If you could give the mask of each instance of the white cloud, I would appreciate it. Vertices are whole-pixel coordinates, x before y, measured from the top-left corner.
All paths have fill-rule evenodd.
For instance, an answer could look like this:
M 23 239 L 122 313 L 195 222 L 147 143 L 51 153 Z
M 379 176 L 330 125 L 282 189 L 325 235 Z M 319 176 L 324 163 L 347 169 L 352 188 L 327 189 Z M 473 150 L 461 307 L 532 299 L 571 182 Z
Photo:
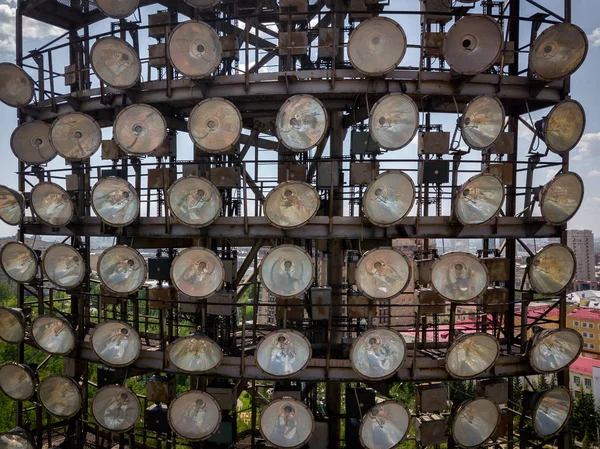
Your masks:
M 592 152 L 595 148 L 600 147 L 600 133 L 588 133 L 583 135 L 578 145 L 575 149 L 579 151 L 571 158 L 574 160 L 582 160 L 592 156 Z
M 588 176 L 600 176 L 600 170 L 591 170 L 588 174 Z
M 593 30 L 592 33 L 587 36 L 589 41 L 592 46 L 596 47 L 600 46 L 600 27 Z
M 4 2 L 0 6 L 0 52 L 9 52 L 11 53 L 15 51 L 15 35 L 16 29 L 15 25 L 16 9 L 16 0 L 1 0 Z M 41 39 L 58 36 L 62 35 L 65 31 L 60 29 L 26 17 L 23 17 L 23 37 L 33 39 Z

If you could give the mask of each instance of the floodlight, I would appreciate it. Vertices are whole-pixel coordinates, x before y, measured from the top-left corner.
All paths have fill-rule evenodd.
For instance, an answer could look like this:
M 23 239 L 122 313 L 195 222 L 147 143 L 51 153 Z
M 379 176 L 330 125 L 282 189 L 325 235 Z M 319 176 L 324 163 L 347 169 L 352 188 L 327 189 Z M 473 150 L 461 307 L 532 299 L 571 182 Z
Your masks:
M 196 374 L 206 372 L 214 369 L 221 364 L 223 357 L 223 353 L 220 347 L 214 341 L 207 337 L 199 334 L 195 334 L 179 338 L 167 346 L 167 356 L 170 362 L 178 369 L 188 374 Z
M 272 248 L 267 254 L 260 265 L 260 277 L 264 286 L 272 295 L 282 298 L 291 298 L 299 296 L 305 293 L 312 284 L 313 280 L 313 262 L 310 256 L 302 247 L 286 244 Z
M 461 302 L 468 301 L 477 298 L 485 292 L 489 284 L 489 276 L 487 268 L 478 258 L 471 254 L 463 252 L 450 252 L 443 255 L 433 263 L 431 272 L 432 288 L 447 300 Z
M 481 332 L 470 334 L 463 334 L 454 340 L 447 353 L 445 361 L 446 369 L 452 377 L 462 379 L 471 379 L 491 369 L 498 359 L 500 352 L 500 346 L 498 341 L 493 335 Z
M 276 120 L 276 128 L 277 136 L 281 143 L 290 150 L 296 152 L 305 152 L 318 145 L 325 136 L 328 126 L 328 116 L 327 111 L 322 103 L 316 98 L 309 95 L 294 95 L 287 100 L 281 107 L 278 112 Z
M 394 375 L 401 365 L 406 355 L 406 344 L 403 336 L 394 330 L 382 328 L 375 328 L 362 333 L 353 343 L 350 352 L 350 359 L 354 370 L 362 377 L 369 380 L 382 380 Z
M 354 68 L 364 75 L 369 76 L 382 76 L 392 71 L 401 63 L 407 48 L 407 41 L 405 32 L 397 22 L 387 17 L 375 17 L 364 21 L 352 32 L 349 38 L 347 48 L 349 59 Z
M 99 426 L 106 430 L 117 433 L 122 433 L 132 429 L 140 418 L 141 414 L 141 407 L 138 397 L 128 388 L 117 385 L 108 385 L 98 390 L 91 402 L 91 410 L 93 418 Z
M 462 75 L 474 75 L 488 70 L 498 58 L 504 45 L 504 39 L 500 25 L 495 19 L 487 15 L 469 15 L 457 21 L 449 30 L 444 38 L 443 51 L 444 58 L 453 71 Z
M 32 100 L 34 96 L 34 83 L 30 76 L 21 68 L 14 64 L 5 62 L 0 64 L 0 101 L 9 106 L 14 107 L 20 107 L 27 106 Z
M 356 266 L 355 273 L 357 287 L 366 297 L 374 299 L 389 299 L 394 297 L 401 293 L 407 286 L 411 278 L 411 266 L 409 260 L 403 252 L 397 249 L 390 247 L 381 247 L 367 252 L 361 257 Z
M 40 315 L 33 320 L 31 327 L 31 333 L 34 341 L 40 349 L 53 355 L 65 355 L 70 353 L 76 346 L 76 336 L 70 323 L 65 319 L 57 316 L 45 315 Z
M 57 153 L 50 143 L 50 138 L 51 126 L 45 122 L 39 121 L 31 121 L 23 124 L 16 128 L 11 135 L 10 146 L 15 156 L 21 161 L 30 165 L 35 165 L 44 164 L 54 159 Z
M 118 114 L 113 125 L 113 134 L 115 142 L 127 153 L 133 156 L 147 155 L 153 152 L 163 144 L 167 134 L 167 127 L 165 119 L 159 111 L 153 107 L 145 104 L 137 104 L 126 107 Z
M 138 7 L 139 3 L 139 0 L 95 0 L 96 6 L 107 16 L 111 18 L 119 19 L 123 19 L 128 17 L 133 14 Z
M 532 42 L 529 53 L 529 67 L 532 73 L 538 78 L 548 81 L 558 80 L 567 77 L 576 71 L 584 61 L 587 54 L 588 46 L 588 41 L 585 32 L 580 28 L 570 23 L 562 23 L 551 26 L 545 30 Z
M 51 246 L 45 251 L 42 257 L 42 269 L 49 280 L 59 288 L 72 289 L 80 285 L 84 279 L 86 274 L 86 267 L 85 262 L 81 254 L 73 247 L 62 243 L 58 243 Z
M 298 181 L 288 181 L 280 184 L 268 193 L 264 205 L 265 216 L 273 226 L 283 229 L 293 229 L 304 225 L 315 216 L 319 208 L 320 200 L 318 193 L 312 186 L 306 183 Z
M 146 280 L 147 270 L 146 262 L 142 256 L 137 250 L 123 245 L 118 245 L 107 249 L 101 255 L 98 261 L 97 271 L 101 281 L 107 289 L 116 294 L 125 295 L 134 293 L 141 288 Z
M 192 298 L 205 298 L 210 296 L 221 288 L 224 282 L 225 272 L 224 266 L 220 258 L 212 251 L 208 249 L 199 247 L 192 247 L 184 250 L 175 257 L 171 265 L 171 279 L 174 285 L 178 290 Z
M 563 386 L 556 386 L 546 391 L 538 393 L 534 399 L 534 403 L 532 411 L 532 417 L 534 429 L 537 434 L 543 438 L 548 438 L 556 434 L 562 430 L 569 418 L 573 404 L 573 401 L 569 390 Z
M 184 224 L 191 227 L 204 227 L 213 223 L 219 216 L 221 212 L 222 202 L 221 196 L 216 186 L 206 179 L 193 176 L 188 176 L 177 180 L 172 184 L 167 193 L 167 205 L 175 217 Z
M 25 317 L 21 309 L 0 307 L 0 339 L 7 343 L 20 343 L 25 338 Z
M 36 383 L 36 377 L 34 371 L 26 365 L 19 364 L 15 362 L 6 362 L 0 366 L 0 390 L 10 398 L 16 401 L 25 401 L 31 399 L 35 393 Z
M 221 0 L 184 0 L 187 4 L 195 8 L 202 9 L 207 9 L 215 6 L 219 4 Z
M 482 150 L 491 146 L 498 138 L 501 134 L 505 124 L 505 112 L 502 103 L 495 97 L 483 95 L 477 97 L 469 103 L 467 105 L 459 122 L 463 139 L 472 148 L 476 150 Z
M 90 338 L 90 344 L 94 352 L 102 362 L 109 366 L 118 367 L 122 367 L 130 365 L 136 361 L 140 354 L 142 345 L 141 340 L 136 330 L 125 322 L 109 320 L 99 323 L 92 331 Z
M 169 37 L 167 44 L 167 51 L 169 59 L 171 63 L 177 71 L 186 76 L 193 78 L 201 78 L 210 75 L 220 64 L 222 56 L 222 48 L 219 36 L 214 29 L 204 22 L 194 21 L 187 21 L 180 24 L 174 28 Z
M 67 226 L 72 220 L 74 213 L 74 205 L 67 191 L 58 185 L 50 182 L 41 182 L 34 187 L 31 192 L 30 203 L 31 208 L 40 221 L 50 226 L 57 227 Z
M 413 206 L 415 198 L 415 187 L 411 178 L 403 172 L 399 171 L 388 171 L 377 176 L 368 186 L 363 197 L 362 202 L 363 212 L 367 219 L 376 226 L 387 227 L 395 225 L 410 212 Z
M 92 47 L 91 52 L 91 63 L 96 75 L 106 84 L 117 89 L 125 89 L 131 87 L 139 81 L 141 72 L 141 62 L 134 48 L 124 40 L 112 36 L 108 36 L 97 40 Z
M 497 215 L 501 208 L 505 197 L 505 191 L 503 182 L 497 177 L 489 172 L 474 176 L 461 186 L 455 198 L 455 210 L 457 218 L 463 225 L 467 226 L 480 225 L 486 223 Z
M 412 141 L 418 129 L 419 123 L 419 111 L 414 101 L 406 95 L 398 93 L 391 93 L 380 99 L 373 107 L 370 112 L 369 123 L 370 134 L 374 142 L 382 148 L 389 150 L 397 150 L 405 147 Z
M 120 177 L 110 176 L 101 179 L 96 183 L 92 190 L 91 201 L 94 211 L 107 225 L 115 227 L 124 227 L 129 225 L 138 217 L 140 209 L 140 201 L 137 193 L 134 187 L 128 182 Z
M 308 363 L 312 355 L 312 348 L 310 343 L 304 335 L 296 331 L 284 329 L 271 332 L 261 339 L 256 348 L 255 353 L 255 360 L 258 367 L 267 374 L 275 377 L 279 377 L 283 378 L 291 376 L 304 369 Z
M 529 361 L 534 370 L 539 373 L 552 373 L 560 371 L 575 361 L 579 356 L 583 348 L 583 338 L 577 331 L 567 328 L 543 330 L 535 334 L 532 339 L 531 348 L 529 354 Z
M 275 400 L 262 410 L 259 427 L 262 436 L 270 443 L 276 447 L 288 449 L 298 448 L 307 442 L 313 434 L 315 424 L 313 416 L 310 410 L 304 403 L 289 397 L 284 397 Z
M 27 283 L 32 281 L 36 277 L 38 269 L 38 258 L 35 252 L 26 245 L 20 242 L 9 242 L 2 247 L 0 251 L 0 259 L 2 266 L 8 277 L 19 283 Z
M 83 161 L 89 159 L 98 149 L 102 142 L 102 134 L 101 129 L 97 122 L 92 118 L 85 114 L 77 112 L 71 112 L 58 117 L 53 123 L 51 127 L 51 144 L 58 154 L 65 159 L 71 161 Z
M 3 185 L 0 185 L 0 219 L 7 224 L 13 226 L 20 224 L 24 216 L 25 202 L 23 195 L 21 193 Z
M 38 397 L 41 403 L 48 412 L 60 418 L 70 418 L 74 416 L 81 410 L 83 401 L 82 394 L 78 383 L 70 378 L 58 375 L 50 375 L 41 381 L 38 390 Z
M 402 403 L 395 401 L 384 401 L 374 406 L 363 416 L 359 431 L 359 436 L 362 446 L 368 449 L 391 449 L 395 447 L 407 436 L 409 428 L 411 417 L 409 410 Z
M 460 446 L 466 448 L 473 448 L 478 447 L 491 438 L 500 423 L 501 414 L 498 405 L 489 399 L 485 398 L 478 398 L 462 404 L 457 410 L 452 425 L 452 436 L 455 442 Z
M 573 252 L 568 246 L 556 243 L 548 245 L 541 249 L 533 258 L 528 265 L 528 275 L 531 286 L 535 291 L 541 294 L 552 295 L 557 294 L 564 290 L 574 278 L 576 269 L 576 265 L 575 256 Z
M 554 225 L 560 225 L 571 219 L 577 212 L 582 203 L 584 192 L 584 185 L 583 181 L 579 175 L 573 172 L 566 172 L 557 175 L 541 189 L 539 202 L 542 216 L 547 223 Z
M 0 449 L 35 449 L 36 447 L 32 442 L 30 438 L 24 433 L 17 432 L 13 430 L 14 431 L 8 432 L 0 433 Z
M 168 419 L 170 427 L 180 436 L 190 441 L 201 441 L 207 439 L 218 431 L 221 420 L 221 410 L 216 400 L 209 394 L 204 392 L 192 390 L 181 394 L 169 405 L 168 412 Z
M 211 98 L 202 101 L 194 108 L 190 114 L 188 122 L 188 131 L 191 139 L 200 149 L 208 153 L 215 154 L 225 153 L 233 150 L 241 137 L 242 125 L 242 117 L 238 109 L 228 100 L 221 98 Z
M 584 132 L 586 120 L 585 112 L 581 104 L 576 101 L 568 99 L 561 102 L 554 106 L 548 115 L 535 125 L 541 129 L 543 138 L 549 149 L 556 153 L 564 153 L 569 151 L 575 147 L 579 142 Z

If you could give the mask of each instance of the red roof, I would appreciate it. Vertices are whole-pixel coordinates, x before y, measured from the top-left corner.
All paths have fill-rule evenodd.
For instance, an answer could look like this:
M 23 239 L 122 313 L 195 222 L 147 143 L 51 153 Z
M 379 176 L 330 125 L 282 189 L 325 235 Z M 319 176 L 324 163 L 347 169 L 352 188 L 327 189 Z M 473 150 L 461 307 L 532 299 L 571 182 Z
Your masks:
M 550 308 L 550 306 L 540 306 L 538 307 L 532 307 L 528 308 L 528 313 L 527 318 L 528 324 L 532 324 Z M 545 319 L 551 319 L 555 318 L 559 316 L 559 308 L 555 308 L 542 317 Z M 519 317 L 521 312 L 518 310 Z
M 600 320 L 600 310 L 593 309 L 589 308 L 580 308 L 574 310 L 567 315 L 570 317 L 575 318 L 595 320 Z
M 592 376 L 592 369 L 595 365 L 595 367 L 600 367 L 600 360 L 592 358 L 580 356 L 575 361 L 569 368 L 571 372 L 579 373 L 588 375 Z

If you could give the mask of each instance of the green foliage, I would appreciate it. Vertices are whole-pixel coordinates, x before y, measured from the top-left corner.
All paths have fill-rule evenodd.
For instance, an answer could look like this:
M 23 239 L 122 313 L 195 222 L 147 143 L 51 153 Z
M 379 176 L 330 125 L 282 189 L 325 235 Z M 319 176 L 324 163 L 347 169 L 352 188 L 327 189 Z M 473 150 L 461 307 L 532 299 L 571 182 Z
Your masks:
M 449 381 L 449 393 L 450 399 L 454 404 L 458 405 L 467 400 L 473 399 L 475 392 L 475 383 L 472 381 Z
M 546 390 L 550 388 L 550 384 L 548 380 L 546 375 L 542 373 L 538 377 L 538 378 L 537 382 L 535 386 L 537 391 L 542 391 Z
M 595 444 L 596 442 L 600 421 L 600 411 L 596 408 L 593 395 L 589 393 L 585 393 L 581 388 L 576 394 L 574 403 L 573 414 L 570 421 L 572 430 L 576 440 L 581 441 L 587 437 L 590 444 Z
M 583 439 L 582 444 L 582 448 L 585 449 L 592 449 L 592 445 L 590 442 L 588 434 L 586 433 Z
M 6 282 L 0 282 L 0 304 L 5 307 L 9 304 L 6 304 L 10 302 L 16 301 L 15 293 L 8 283 Z

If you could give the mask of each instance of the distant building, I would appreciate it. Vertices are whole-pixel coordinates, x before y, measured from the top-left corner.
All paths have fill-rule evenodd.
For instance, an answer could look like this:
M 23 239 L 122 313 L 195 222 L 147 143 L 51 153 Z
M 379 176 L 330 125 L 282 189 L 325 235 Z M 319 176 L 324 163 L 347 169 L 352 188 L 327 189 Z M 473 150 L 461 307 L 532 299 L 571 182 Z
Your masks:
M 572 249 L 575 254 L 576 262 L 576 270 L 575 281 L 595 281 L 595 263 L 594 240 L 594 236 L 592 230 L 567 230 L 567 245 Z
M 574 393 L 581 390 L 586 393 L 592 393 L 593 387 L 593 367 L 600 367 L 600 360 L 592 358 L 580 356 L 570 365 L 569 370 L 570 381 L 569 383 L 571 391 Z

